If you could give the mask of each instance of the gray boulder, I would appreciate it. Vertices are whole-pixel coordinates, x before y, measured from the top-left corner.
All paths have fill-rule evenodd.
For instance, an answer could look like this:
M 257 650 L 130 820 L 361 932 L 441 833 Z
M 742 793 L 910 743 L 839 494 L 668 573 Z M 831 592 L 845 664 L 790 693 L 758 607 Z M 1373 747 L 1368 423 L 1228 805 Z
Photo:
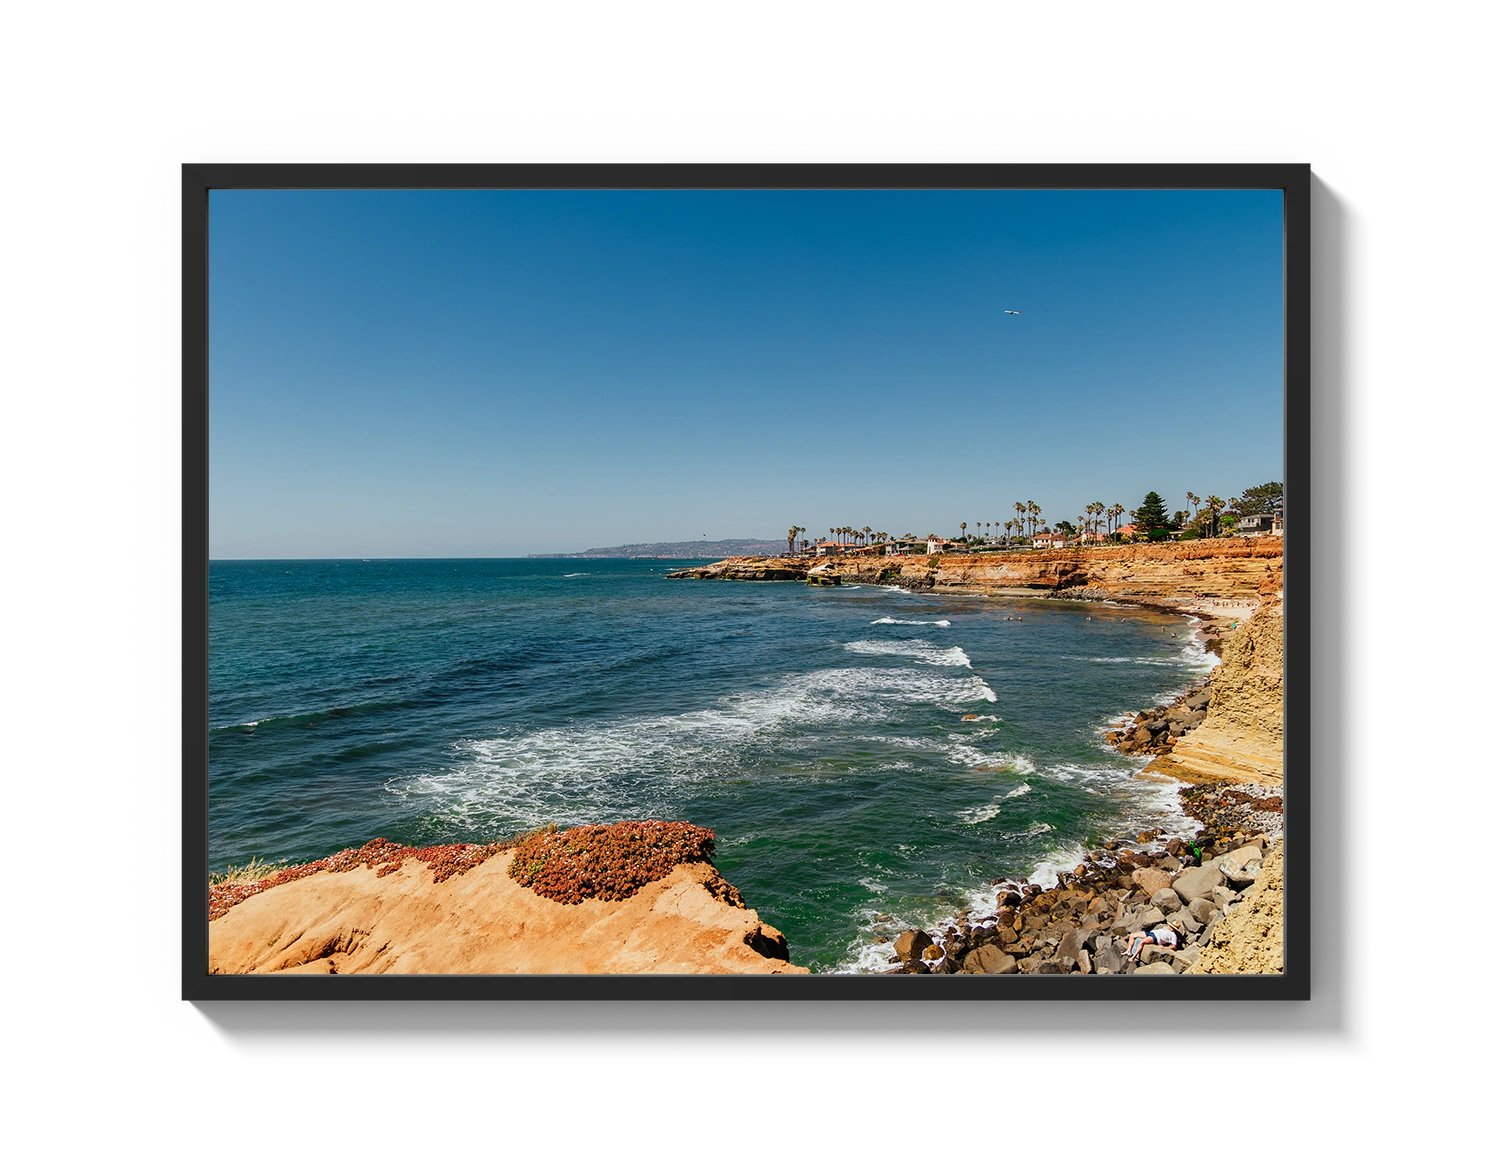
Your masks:
M 1195 899 L 1207 896 L 1213 889 L 1224 884 L 1226 877 L 1216 866 L 1204 865 L 1185 869 L 1171 885 L 1182 901 L 1189 904 Z
M 1198 961 L 1201 956 L 1201 948 L 1196 945 L 1184 948 L 1178 955 L 1179 961 L 1183 962 L 1186 966 L 1190 966 Z
M 1173 975 L 1177 974 L 1170 962 L 1160 961 L 1137 967 L 1134 973 L 1138 975 Z
M 1211 694 L 1207 688 L 1185 699 L 1184 706 L 1193 711 L 1205 711 L 1210 702 Z
M 1097 948 L 1094 955 L 1093 964 L 1099 973 L 1120 973 L 1124 965 L 1124 960 L 1120 951 L 1111 943 L 1104 940 Z
M 1092 936 L 1092 932 L 1082 929 L 1078 929 L 1069 933 L 1060 941 L 1056 954 L 1057 958 L 1072 958 L 1076 963 L 1082 951 L 1088 946 Z
M 1212 900 L 1220 911 L 1225 911 L 1239 897 L 1238 892 L 1226 886 L 1221 886 L 1214 889 L 1211 894 Z
M 1151 897 L 1150 901 L 1153 906 L 1168 914 L 1181 909 L 1183 903 L 1175 891 L 1170 888 L 1163 888 Z
M 1251 861 L 1258 862 L 1263 860 L 1261 851 L 1256 845 L 1246 845 L 1232 851 L 1220 859 L 1221 864 L 1230 864 L 1235 868 L 1245 868 Z
M 1211 915 L 1217 911 L 1218 907 L 1214 901 L 1204 898 L 1197 898 L 1188 904 L 1187 910 L 1199 924 L 1206 923 Z

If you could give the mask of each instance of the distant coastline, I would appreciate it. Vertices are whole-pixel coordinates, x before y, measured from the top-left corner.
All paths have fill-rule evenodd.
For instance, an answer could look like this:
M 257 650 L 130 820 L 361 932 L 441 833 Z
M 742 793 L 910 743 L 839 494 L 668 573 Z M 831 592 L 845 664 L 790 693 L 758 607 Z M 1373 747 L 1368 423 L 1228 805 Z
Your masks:
M 708 540 L 669 542 L 656 542 L 592 548 L 579 552 L 556 552 L 529 554 L 528 559 L 711 559 L 748 556 L 764 556 L 786 551 L 786 539 L 727 538 L 720 540 Z

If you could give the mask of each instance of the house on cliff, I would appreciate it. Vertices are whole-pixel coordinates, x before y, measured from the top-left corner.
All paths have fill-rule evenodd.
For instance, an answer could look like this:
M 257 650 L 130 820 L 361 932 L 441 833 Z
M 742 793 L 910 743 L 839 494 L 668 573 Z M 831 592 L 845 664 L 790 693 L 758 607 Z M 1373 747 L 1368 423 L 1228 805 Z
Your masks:
M 1279 509 L 1272 513 L 1255 514 L 1240 517 L 1235 525 L 1234 534 L 1238 536 L 1247 537 L 1283 536 L 1283 517 Z
M 1063 533 L 1048 532 L 1035 534 L 1032 539 L 1032 548 L 1037 549 L 1054 549 L 1064 547 L 1068 544 L 1068 537 Z

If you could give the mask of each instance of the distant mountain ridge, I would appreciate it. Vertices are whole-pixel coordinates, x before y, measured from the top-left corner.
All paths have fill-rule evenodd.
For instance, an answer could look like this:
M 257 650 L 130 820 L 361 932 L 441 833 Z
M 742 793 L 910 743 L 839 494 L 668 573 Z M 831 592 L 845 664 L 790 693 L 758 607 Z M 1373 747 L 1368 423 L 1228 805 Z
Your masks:
M 591 548 L 582 552 L 530 554 L 531 558 L 583 558 L 718 559 L 734 556 L 770 555 L 786 551 L 786 540 L 743 538 L 727 538 L 720 540 L 707 540 L 634 544 L 601 548 Z

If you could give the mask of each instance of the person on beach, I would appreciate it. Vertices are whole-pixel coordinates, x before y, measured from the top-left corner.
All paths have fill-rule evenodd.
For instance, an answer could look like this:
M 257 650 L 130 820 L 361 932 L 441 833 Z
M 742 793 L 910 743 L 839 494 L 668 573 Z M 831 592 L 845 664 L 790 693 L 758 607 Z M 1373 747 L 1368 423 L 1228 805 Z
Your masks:
M 1170 950 L 1177 950 L 1180 941 L 1178 935 L 1166 925 L 1162 925 L 1145 932 L 1138 931 L 1131 934 L 1128 939 L 1127 961 L 1134 961 L 1144 946 L 1148 941 Z

